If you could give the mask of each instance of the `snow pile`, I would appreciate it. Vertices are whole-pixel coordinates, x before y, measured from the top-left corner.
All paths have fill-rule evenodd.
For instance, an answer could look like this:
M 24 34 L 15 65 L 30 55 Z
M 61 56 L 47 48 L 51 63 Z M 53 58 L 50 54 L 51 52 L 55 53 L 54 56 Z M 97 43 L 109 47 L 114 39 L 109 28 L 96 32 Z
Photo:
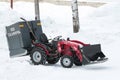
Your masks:
M 42 24 L 44 32 L 46 33 L 49 38 L 52 37 L 52 38 L 58 35 L 62 35 L 65 38 L 69 37 L 68 36 L 72 39 L 77 39 L 83 41 L 87 43 L 101 43 L 103 52 L 105 53 L 110 60 L 107 62 L 103 64 L 90 65 L 86 66 L 78 67 L 74 66 L 74 67 L 70 69 L 66 69 L 61 67 L 60 63 L 58 63 L 54 65 L 50 65 L 42 66 L 44 65 L 35 66 L 30 64 L 30 61 L 28 55 L 27 57 L 23 57 L 15 58 L 13 59 L 9 58 L 9 51 L 7 46 L 7 42 L 5 34 L 5 26 L 8 26 L 18 21 L 21 21 L 19 17 L 23 17 L 29 20 L 34 20 L 34 3 L 18 2 L 15 3 L 15 7 L 12 11 L 9 7 L 8 3 L 0 2 L 0 53 L 1 51 L 0 60 L 0 80 L 49 80 L 68 80 L 66 79 L 72 80 L 74 79 L 79 80 L 81 79 L 86 80 L 90 79 L 101 80 L 106 79 L 104 80 L 118 79 L 119 77 L 120 71 L 119 56 L 119 49 L 120 41 L 119 43 L 120 37 L 120 26 L 119 28 L 120 22 L 119 16 L 120 12 L 119 10 L 120 8 L 120 3 L 111 3 L 104 6 L 98 8 L 94 8 L 86 6 L 79 7 L 80 25 L 80 32 L 76 34 L 72 34 L 72 16 L 71 7 L 67 6 L 59 6 L 51 4 L 45 3 L 40 4 L 40 11 Z

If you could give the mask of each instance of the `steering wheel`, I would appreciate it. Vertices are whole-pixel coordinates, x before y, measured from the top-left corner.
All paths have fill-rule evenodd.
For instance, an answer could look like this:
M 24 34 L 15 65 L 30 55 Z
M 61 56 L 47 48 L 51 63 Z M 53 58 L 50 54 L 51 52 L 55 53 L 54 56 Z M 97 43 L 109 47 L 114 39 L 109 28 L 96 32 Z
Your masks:
M 54 38 L 53 41 L 59 41 L 62 36 L 58 36 Z

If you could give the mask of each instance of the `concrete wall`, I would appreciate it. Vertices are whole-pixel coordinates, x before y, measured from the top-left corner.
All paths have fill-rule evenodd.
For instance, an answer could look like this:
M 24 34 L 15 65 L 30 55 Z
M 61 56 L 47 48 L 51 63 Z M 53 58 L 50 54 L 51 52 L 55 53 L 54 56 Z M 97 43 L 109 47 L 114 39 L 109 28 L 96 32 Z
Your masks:
M 64 0 L 39 0 L 42 1 L 50 1 L 48 2 L 53 1 L 66 1 Z M 35 1 L 33 0 L 12 0 L 15 1 Z M 11 0 L 0 0 L 1 1 L 9 2 Z
M 8 3 L 8 0 L 0 0 L 1 1 L 7 1 Z
M 71 1 L 61 0 L 39 0 L 42 2 L 47 2 L 58 5 L 65 5 L 70 6 L 71 5 Z M 106 3 L 98 2 L 87 2 L 81 1 L 83 2 L 78 2 L 78 5 L 81 6 L 86 6 L 99 7 L 105 4 Z M 33 2 L 35 0 L 12 0 L 15 1 L 32 1 Z M 11 2 L 10 1 L 10 0 L 0 0 L 1 1 Z

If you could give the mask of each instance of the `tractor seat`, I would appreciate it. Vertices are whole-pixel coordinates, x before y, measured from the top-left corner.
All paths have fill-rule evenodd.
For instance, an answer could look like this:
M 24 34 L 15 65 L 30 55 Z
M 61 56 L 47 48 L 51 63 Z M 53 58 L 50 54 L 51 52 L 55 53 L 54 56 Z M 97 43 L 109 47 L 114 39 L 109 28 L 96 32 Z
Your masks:
M 57 49 L 55 45 L 55 44 L 49 42 L 47 36 L 43 33 L 42 33 L 39 38 L 40 44 L 41 42 L 44 46 L 44 48 L 45 46 L 47 50 L 51 53 L 55 53 L 56 49 Z
M 42 33 L 39 38 L 39 41 L 43 44 L 45 45 L 48 50 L 52 49 L 52 45 L 53 44 L 49 43 L 47 36 L 43 33 Z
M 42 33 L 39 38 L 39 41 L 44 44 L 49 43 L 48 40 L 47 36 L 43 33 Z

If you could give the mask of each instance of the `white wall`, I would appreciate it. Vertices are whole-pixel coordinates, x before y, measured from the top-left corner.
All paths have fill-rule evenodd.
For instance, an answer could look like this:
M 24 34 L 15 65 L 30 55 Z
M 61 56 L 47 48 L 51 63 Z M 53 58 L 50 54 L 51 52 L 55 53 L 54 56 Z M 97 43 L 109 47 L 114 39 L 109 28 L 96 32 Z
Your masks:
M 42 1 L 66 1 L 64 0 L 39 0 Z M 33 0 L 12 0 L 15 1 L 35 1 Z M 1 1 L 5 1 L 9 2 L 11 0 L 0 0 Z
M 81 1 L 94 2 L 117 2 L 115 1 L 120 2 L 120 0 L 79 0 L 77 1 Z M 50 1 L 48 2 L 53 1 L 72 1 L 70 0 L 39 0 L 42 1 Z M 13 0 L 16 1 L 35 1 L 33 0 Z M 7 1 L 7 2 L 11 0 L 0 0 L 1 1 Z

